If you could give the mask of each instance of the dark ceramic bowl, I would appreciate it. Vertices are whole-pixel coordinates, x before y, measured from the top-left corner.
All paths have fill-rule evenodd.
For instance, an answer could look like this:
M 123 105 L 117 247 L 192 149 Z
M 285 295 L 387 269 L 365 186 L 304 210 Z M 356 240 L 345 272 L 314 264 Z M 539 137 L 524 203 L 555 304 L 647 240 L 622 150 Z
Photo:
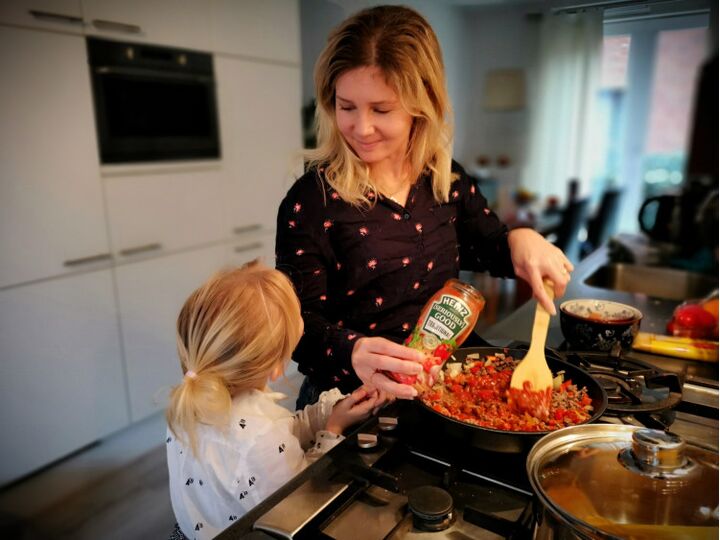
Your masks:
M 587 350 L 610 351 L 615 343 L 619 341 L 623 349 L 630 349 L 634 339 L 639 330 L 642 314 L 639 310 L 631 306 L 611 301 L 588 299 L 575 299 L 563 302 L 560 306 L 560 320 L 562 332 L 568 343 L 575 349 Z

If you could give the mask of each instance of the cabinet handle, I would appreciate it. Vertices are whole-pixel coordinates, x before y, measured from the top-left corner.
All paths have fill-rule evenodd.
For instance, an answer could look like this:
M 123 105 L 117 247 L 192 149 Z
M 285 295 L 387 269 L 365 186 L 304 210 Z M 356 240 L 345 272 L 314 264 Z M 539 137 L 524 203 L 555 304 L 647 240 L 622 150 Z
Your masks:
M 141 27 L 137 25 L 106 20 L 95 19 L 91 22 L 95 27 L 101 30 L 117 31 L 126 33 L 135 34 L 140 34 L 142 31 Z
M 148 244 L 142 245 L 124 249 L 119 251 L 120 255 L 125 256 L 137 255 L 137 254 L 160 250 L 162 249 L 162 243 L 150 243 Z
M 233 233 L 236 234 L 242 234 L 253 231 L 261 229 L 261 224 L 249 224 L 249 225 L 234 227 L 233 229 Z
M 63 265 L 66 267 L 75 267 L 104 261 L 113 259 L 111 253 L 103 253 L 96 255 L 74 259 L 64 261 Z
M 263 243 L 261 242 L 254 242 L 252 243 L 243 245 L 235 247 L 234 250 L 236 253 L 240 253 L 263 247 Z
M 77 24 L 84 25 L 84 20 L 80 17 L 45 11 L 39 10 L 29 10 L 29 13 L 35 18 L 39 20 L 44 20 L 56 22 L 63 22 L 71 24 Z

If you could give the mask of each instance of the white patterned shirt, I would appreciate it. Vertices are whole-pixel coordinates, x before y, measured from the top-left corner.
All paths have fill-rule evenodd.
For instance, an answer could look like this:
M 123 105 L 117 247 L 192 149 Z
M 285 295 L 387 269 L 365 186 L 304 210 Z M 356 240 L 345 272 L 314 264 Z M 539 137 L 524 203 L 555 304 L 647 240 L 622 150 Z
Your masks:
M 318 402 L 294 413 L 275 403 L 286 396 L 272 391 L 250 390 L 233 399 L 230 425 L 223 428 L 199 424 L 197 432 L 198 457 L 168 429 L 166 443 L 171 501 L 174 513 L 181 530 L 190 539 L 211 539 L 345 438 L 325 430 L 325 425 L 335 403 L 344 397 L 337 388 L 321 394 Z

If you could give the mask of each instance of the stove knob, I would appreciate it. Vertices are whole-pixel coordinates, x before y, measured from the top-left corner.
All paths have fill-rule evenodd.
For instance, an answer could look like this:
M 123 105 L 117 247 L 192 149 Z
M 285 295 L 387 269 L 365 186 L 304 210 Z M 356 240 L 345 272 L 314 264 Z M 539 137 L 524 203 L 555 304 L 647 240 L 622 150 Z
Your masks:
M 369 433 L 358 433 L 357 438 L 357 443 L 359 448 L 364 450 L 368 450 L 376 448 L 378 443 L 378 439 L 377 435 Z
M 378 427 L 381 431 L 385 432 L 389 432 L 393 431 L 397 428 L 398 424 L 398 419 L 395 417 L 380 416 L 378 419 Z

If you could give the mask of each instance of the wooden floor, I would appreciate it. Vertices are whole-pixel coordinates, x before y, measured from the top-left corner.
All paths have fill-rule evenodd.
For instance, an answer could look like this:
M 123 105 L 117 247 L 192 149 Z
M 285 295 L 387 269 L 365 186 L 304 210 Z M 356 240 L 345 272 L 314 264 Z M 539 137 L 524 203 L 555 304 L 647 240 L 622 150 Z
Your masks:
M 43 539 L 98 539 L 102 538 L 133 539 L 162 539 L 168 537 L 175 521 L 170 504 L 168 486 L 168 477 L 164 445 L 155 448 L 125 467 L 92 484 L 86 486 L 52 506 L 25 520 L 8 525 L 8 530 L 3 530 L 2 537 L 26 540 Z
M 0 491 L 0 538 L 16 540 L 40 540 L 65 539 L 82 540 L 109 539 L 156 540 L 168 537 L 175 522 L 170 503 L 165 448 L 165 424 L 161 413 L 152 417 L 34 475 Z M 487 303 L 476 329 L 482 336 L 482 330 L 515 309 L 516 304 L 527 299 L 517 292 L 514 282 L 479 276 L 460 276 L 475 285 L 485 296 Z M 292 364 L 285 378 L 273 386 L 290 397 L 280 404 L 292 409 L 302 379 Z
M 153 540 L 168 538 L 175 522 L 170 502 L 165 444 L 165 421 L 160 413 L 62 461 L 22 481 L 0 491 L 0 539 L 25 540 L 94 540 L 98 539 Z M 288 398 L 279 402 L 284 407 L 292 409 L 303 378 L 291 364 L 285 377 L 272 385 L 274 389 L 286 394 Z

